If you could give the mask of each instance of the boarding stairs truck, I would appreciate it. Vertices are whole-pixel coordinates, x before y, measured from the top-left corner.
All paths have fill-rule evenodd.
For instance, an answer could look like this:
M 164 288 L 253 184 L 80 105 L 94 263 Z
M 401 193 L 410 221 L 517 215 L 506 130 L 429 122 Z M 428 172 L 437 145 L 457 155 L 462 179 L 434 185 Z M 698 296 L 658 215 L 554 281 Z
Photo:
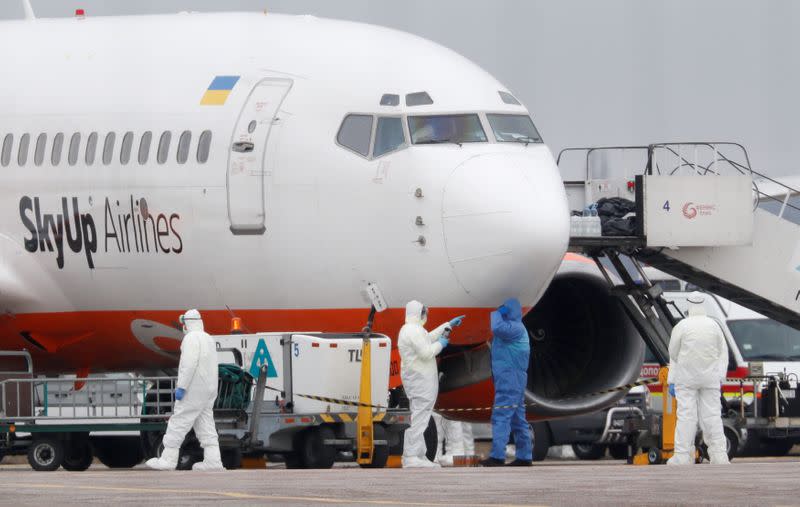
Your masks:
M 663 289 L 648 278 L 643 267 L 644 263 L 790 327 L 800 330 L 800 226 L 795 219 L 800 211 L 797 204 L 798 190 L 752 170 L 745 147 L 735 143 L 694 142 L 690 143 L 664 143 L 639 146 L 567 148 L 557 157 L 572 210 L 585 210 L 602 199 L 624 199 L 632 201 L 632 215 L 622 219 L 628 230 L 616 227 L 586 228 L 577 227 L 570 240 L 570 249 L 592 257 L 660 365 L 668 364 L 668 344 L 672 328 L 681 317 L 663 296 Z M 753 382 L 757 394 L 769 385 L 773 385 L 771 399 L 792 397 L 798 387 L 796 376 L 770 377 L 766 372 L 736 367 L 728 376 Z M 776 418 L 781 414 L 770 408 L 771 412 L 755 413 L 748 425 L 800 427 L 800 419 L 794 417 Z
M 364 467 L 385 467 L 392 449 L 401 449 L 403 432 L 411 420 L 407 409 L 388 408 L 391 341 L 387 336 L 366 331 L 361 333 L 255 333 L 214 336 L 221 372 L 215 417 L 223 461 L 227 468 L 238 468 L 244 459 L 264 467 L 264 457 L 285 462 L 288 468 L 329 468 L 337 461 L 355 461 Z M 163 450 L 161 442 L 174 402 L 175 377 L 87 378 L 34 378 L 30 356 L 25 352 L 3 352 L 18 357 L 22 365 L 14 372 L 0 373 L 0 453 L 27 453 L 29 462 L 35 470 L 86 470 L 99 452 L 102 463 L 117 467 L 131 467 Z M 202 451 L 191 432 L 182 446 L 178 469 L 190 469 L 192 464 L 202 459 Z M 112 435 L 120 436 L 111 450 L 102 444 Z

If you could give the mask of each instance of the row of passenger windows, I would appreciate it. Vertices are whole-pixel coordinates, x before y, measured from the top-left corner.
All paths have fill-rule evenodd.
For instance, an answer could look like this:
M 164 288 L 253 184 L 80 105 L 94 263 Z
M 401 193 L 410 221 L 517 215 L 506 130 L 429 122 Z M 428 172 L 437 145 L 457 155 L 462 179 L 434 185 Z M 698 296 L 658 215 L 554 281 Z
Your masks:
M 91 132 L 84 142 L 80 133 L 73 133 L 67 142 L 64 133 L 56 133 L 50 141 L 48 133 L 41 133 L 33 140 L 30 134 L 26 133 L 19 137 L 16 153 L 17 164 L 22 167 L 27 164 L 31 154 L 34 166 L 42 166 L 48 158 L 53 167 L 61 164 L 65 143 L 69 145 L 66 150 L 66 163 L 72 167 L 77 164 L 82 154 L 85 165 L 90 166 L 95 164 L 98 153 L 99 136 L 97 132 Z M 117 155 L 120 165 L 129 165 L 135 148 L 136 159 L 141 166 L 147 164 L 150 158 L 153 135 L 151 131 L 142 132 L 137 141 L 133 132 L 129 131 L 121 136 L 121 142 L 117 143 L 117 134 L 109 131 L 102 140 L 102 147 L 99 153 L 102 164 L 110 165 Z M 185 164 L 189 159 L 192 149 L 193 133 L 187 130 L 180 134 L 174 155 L 178 164 Z M 197 162 L 203 164 L 208 161 L 212 137 L 210 129 L 200 133 L 194 150 Z M 173 134 L 169 131 L 164 131 L 160 136 L 155 154 L 158 164 L 165 164 L 169 158 Z M 0 151 L 0 166 L 5 167 L 11 165 L 14 154 L 14 134 L 8 134 L 4 137 Z M 30 147 L 34 145 L 32 153 Z
M 370 147 L 372 147 L 371 157 L 375 158 L 407 146 L 402 117 L 378 117 L 373 136 L 374 116 L 363 114 L 349 114 L 343 120 L 337 135 L 337 140 L 339 144 L 365 157 L 370 157 Z M 459 145 L 465 143 L 488 142 L 479 114 L 469 113 L 465 114 L 433 115 L 416 115 L 406 117 L 412 145 L 453 143 Z M 486 113 L 486 119 L 494 135 L 495 142 L 536 143 L 541 143 L 542 139 L 529 116 L 522 114 L 494 114 Z

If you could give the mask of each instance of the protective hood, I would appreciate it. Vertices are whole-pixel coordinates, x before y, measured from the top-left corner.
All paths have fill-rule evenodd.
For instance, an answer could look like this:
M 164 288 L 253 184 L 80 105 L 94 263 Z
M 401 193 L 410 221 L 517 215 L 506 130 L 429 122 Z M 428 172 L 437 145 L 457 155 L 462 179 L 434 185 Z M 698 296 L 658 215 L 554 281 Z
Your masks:
M 506 317 L 507 320 L 521 321 L 522 315 L 522 310 L 520 302 L 515 298 L 511 298 L 506 300 L 503 304 L 505 307 L 509 309 L 509 313 Z
M 405 322 L 408 324 L 413 324 L 424 325 L 427 319 L 427 315 L 424 314 L 428 313 L 424 311 L 425 306 L 421 302 L 413 300 L 406 304 L 406 318 Z
M 188 310 L 182 317 L 184 325 L 187 332 L 198 331 L 204 331 L 204 326 L 201 317 L 200 313 L 195 309 Z
M 703 305 L 705 300 L 705 296 L 700 292 L 696 291 L 691 293 L 687 299 L 687 301 L 689 304 L 688 312 L 689 316 L 703 316 L 707 314 Z

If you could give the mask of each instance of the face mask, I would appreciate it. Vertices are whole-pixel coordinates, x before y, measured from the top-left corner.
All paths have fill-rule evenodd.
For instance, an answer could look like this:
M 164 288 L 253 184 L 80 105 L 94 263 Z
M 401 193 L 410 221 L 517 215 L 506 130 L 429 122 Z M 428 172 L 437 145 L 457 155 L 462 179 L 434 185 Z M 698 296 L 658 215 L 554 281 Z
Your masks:
M 427 321 L 428 311 L 427 307 L 423 306 L 423 308 L 421 314 L 421 321 L 423 324 Z

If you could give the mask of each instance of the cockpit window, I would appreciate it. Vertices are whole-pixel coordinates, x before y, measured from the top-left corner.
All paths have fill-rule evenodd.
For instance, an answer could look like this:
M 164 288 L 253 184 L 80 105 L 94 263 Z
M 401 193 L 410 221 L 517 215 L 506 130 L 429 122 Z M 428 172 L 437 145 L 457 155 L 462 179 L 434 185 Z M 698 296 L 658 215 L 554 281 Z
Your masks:
M 384 154 L 398 149 L 405 145 L 405 136 L 403 130 L 402 119 L 394 117 L 382 117 L 378 119 L 376 130 L 375 142 L 373 150 L 373 157 L 378 157 Z
M 453 143 L 486 142 L 487 138 L 477 114 L 460 114 L 456 115 L 414 116 L 407 118 L 411 135 L 412 144 L 430 144 Z
M 541 143 L 542 139 L 529 116 L 525 115 L 495 114 L 487 114 L 487 117 L 494 133 L 497 142 Z
M 337 139 L 338 143 L 347 148 L 365 157 L 369 154 L 372 130 L 373 118 L 371 115 L 360 115 L 352 114 L 345 117 L 338 132 Z
M 514 96 L 507 92 L 503 91 L 498 91 L 499 94 L 503 103 L 513 105 L 521 105 L 520 103 Z

